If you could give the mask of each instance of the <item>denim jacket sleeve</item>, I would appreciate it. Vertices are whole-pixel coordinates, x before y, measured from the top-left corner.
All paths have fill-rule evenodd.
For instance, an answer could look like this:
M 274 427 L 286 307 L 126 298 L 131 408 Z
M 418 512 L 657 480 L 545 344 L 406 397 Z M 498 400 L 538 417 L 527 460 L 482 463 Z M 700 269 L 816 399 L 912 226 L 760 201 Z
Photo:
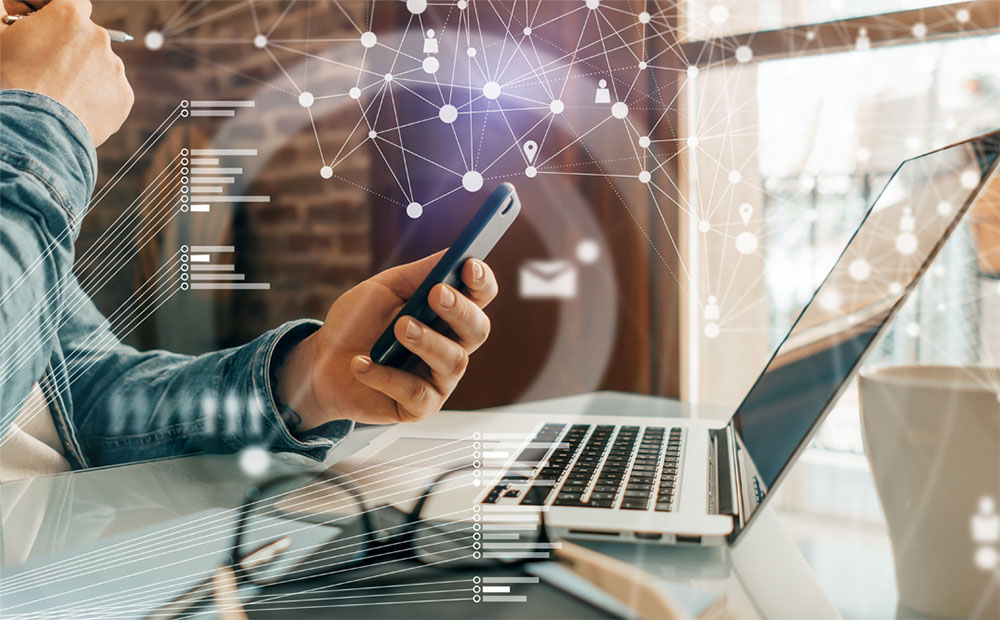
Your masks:
M 64 291 L 63 284 L 73 268 L 73 247 L 96 177 L 96 156 L 90 134 L 73 114 L 52 99 L 36 93 L 8 89 L 0 91 L 0 433 L 5 433 L 35 382 L 41 377 L 58 342 L 56 333 Z
M 322 426 L 322 432 L 299 438 L 291 434 L 278 413 L 272 391 L 271 366 L 277 345 L 300 340 L 318 329 L 319 322 L 306 320 L 289 323 L 266 333 L 246 345 L 193 357 L 162 351 L 141 352 L 121 343 L 110 331 L 106 320 L 75 281 L 66 288 L 70 306 L 78 304 L 81 309 L 65 322 L 59 337 L 65 352 L 73 406 L 73 419 L 83 450 L 91 465 L 102 465 L 199 452 L 223 453 L 254 445 L 275 450 L 294 452 L 320 460 L 353 429 L 353 423 L 343 419 Z
M 228 452 L 250 445 L 297 452 L 319 460 L 354 427 L 346 420 L 332 422 L 300 439 L 290 433 L 277 413 L 269 375 L 276 347 L 315 331 L 317 322 L 292 322 L 237 348 L 191 357 L 160 351 L 140 352 L 120 342 L 72 274 L 73 247 L 95 183 L 96 155 L 88 132 L 72 113 L 55 101 L 38 93 L 0 90 L 0 347 L 0 433 L 4 433 L 34 382 L 49 373 L 59 394 L 65 396 L 67 413 L 88 465 L 105 465 L 196 452 Z

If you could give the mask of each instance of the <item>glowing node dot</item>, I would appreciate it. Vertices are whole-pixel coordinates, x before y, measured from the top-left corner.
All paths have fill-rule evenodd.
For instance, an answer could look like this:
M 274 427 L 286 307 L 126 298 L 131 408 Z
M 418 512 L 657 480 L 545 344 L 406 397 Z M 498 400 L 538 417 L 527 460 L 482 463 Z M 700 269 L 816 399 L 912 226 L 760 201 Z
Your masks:
M 532 29 L 529 27 L 524 27 L 523 32 L 524 35 L 526 36 L 530 36 L 532 33 Z
M 927 35 L 928 31 L 926 24 L 922 23 L 915 23 L 911 30 L 913 35 L 918 38 L 922 38 Z
M 687 68 L 687 75 L 692 78 L 697 77 L 699 73 L 699 68 L 696 66 L 692 65 Z
M 467 0 L 459 0 L 456 5 L 459 10 L 464 10 L 466 9 L 468 5 Z
M 433 56 L 429 56 L 423 60 L 422 64 L 422 68 L 425 73 L 432 74 L 436 73 L 440 69 L 440 64 L 437 58 Z
M 856 156 L 857 160 L 862 163 L 865 163 L 869 161 L 871 156 L 871 153 L 869 149 L 865 147 L 860 147 L 857 151 Z
M 746 255 L 752 254 L 758 248 L 758 242 L 757 238 L 753 233 L 747 232 L 741 232 L 736 239 L 736 247 L 739 252 Z
M 468 57 L 473 58 L 476 56 L 477 52 L 476 48 L 472 47 L 468 47 L 466 52 Z
M 525 169 L 525 173 L 526 177 L 530 178 L 534 178 L 537 174 L 537 169 L 533 166 L 529 166 Z
M 158 31 L 149 31 L 144 38 L 144 44 L 148 49 L 153 51 L 161 49 L 164 43 L 164 35 Z
M 581 263 L 588 264 L 592 264 L 596 263 L 600 256 L 600 248 L 597 242 L 591 239 L 582 239 L 576 248 L 576 257 Z
M 849 274 L 852 279 L 859 282 L 867 280 L 871 274 L 871 266 L 869 262 L 862 258 L 857 258 L 850 263 L 849 268 Z
M 349 95 L 351 99 L 355 99 L 356 100 L 360 98 L 361 94 L 361 89 L 357 87 L 352 87 L 349 91 Z
M 407 205 L 406 210 L 406 215 L 412 219 L 416 219 L 420 217 L 423 212 L 423 208 L 421 204 L 416 202 L 412 202 Z
M 897 295 L 901 293 L 903 289 L 902 283 L 898 282 L 893 282 L 888 286 L 890 294 Z
M 307 91 L 301 93 L 298 98 L 299 105 L 305 108 L 311 107 L 314 103 L 315 99 L 313 94 Z
M 627 105 L 623 102 L 617 102 L 612 105 L 611 112 L 612 116 L 617 119 L 624 119 L 628 114 L 629 109 Z
M 644 171 L 639 172 L 638 178 L 643 184 L 649 183 L 651 179 L 651 175 L 649 171 Z
M 501 92 L 501 88 L 499 84 L 494 81 L 490 81 L 485 84 L 483 88 L 483 93 L 486 98 L 491 100 L 495 100 L 500 96 Z
M 693 136 L 688 138 L 686 142 L 688 147 L 692 148 L 696 148 L 699 144 L 699 138 L 695 136 Z
M 453 123 L 458 117 L 458 112 L 456 107 L 450 104 L 446 104 L 439 109 L 439 117 L 442 122 L 449 124 Z
M 905 330 L 907 335 L 912 338 L 917 338 L 920 334 L 920 327 L 918 323 L 914 322 L 910 322 L 910 323 L 906 325 Z
M 551 114 L 561 114 L 565 109 L 564 103 L 560 100 L 556 99 L 551 102 L 549 107 Z
M 649 147 L 651 143 L 650 137 L 646 136 L 641 136 L 638 141 L 639 146 L 644 149 Z
M 728 8 L 725 5 L 717 4 L 710 9 L 709 16 L 712 22 L 719 24 L 725 23 L 729 18 L 730 13 Z
M 423 13 L 427 8 L 427 0 L 407 0 L 406 5 L 409 12 L 416 15 Z
M 753 59 L 753 53 L 751 47 L 744 45 L 742 45 L 736 48 L 735 57 L 738 62 L 742 63 L 746 63 Z
M 257 34 L 253 40 L 253 44 L 256 48 L 261 49 L 265 48 L 268 44 L 268 40 L 266 36 L 262 34 Z
M 469 171 L 462 176 L 462 184 L 465 189 L 470 192 L 475 192 L 482 188 L 483 184 L 483 177 L 478 171 Z
M 647 62 L 645 61 L 639 61 L 638 66 L 639 70 L 646 70 L 648 66 Z
M 391 82 L 394 78 L 394 76 L 390 73 L 386 73 L 383 77 L 384 81 L 388 83 L 389 82 Z
M 651 19 L 651 15 L 648 12 L 644 11 L 639 13 L 638 17 L 638 21 L 643 24 L 649 23 Z
M 239 458 L 239 464 L 244 473 L 252 477 L 257 477 L 263 475 L 270 468 L 271 457 L 268 451 L 259 447 L 250 447 L 241 451 Z
M 718 323 L 714 322 L 710 322 L 705 325 L 704 329 L 704 333 L 706 337 L 710 339 L 714 339 L 719 336 L 720 330 Z
M 950 215 L 952 211 L 952 206 L 949 202 L 945 201 L 940 201 L 937 206 L 937 210 L 940 215 L 945 216 Z
M 333 168 L 329 166 L 323 166 L 320 171 L 320 176 L 324 179 L 328 179 L 332 178 L 333 174 Z
M 963 187 L 967 189 L 974 189 L 979 183 L 980 179 L 980 175 L 976 170 L 969 169 L 962 172 L 960 176 L 960 182 Z
M 698 223 L 698 230 L 703 233 L 709 232 L 711 228 L 711 223 L 707 220 L 700 220 Z
M 807 31 L 806 36 L 807 40 L 812 41 L 816 38 L 816 31 L 814 30 L 811 30 Z
M 600 0 L 586 0 L 585 4 L 587 8 L 591 10 L 595 10 L 599 8 L 600 2 Z
M 368 31 L 362 34 L 360 38 L 360 42 L 363 47 L 367 48 L 371 48 L 375 46 L 377 42 L 377 36 L 374 32 Z
M 968 9 L 963 9 L 956 11 L 956 20 L 960 23 L 964 24 L 969 22 L 971 15 Z
M 742 178 L 741 173 L 737 170 L 733 170 L 728 173 L 728 179 L 730 183 L 735 184 L 739 183 Z
M 480 481 L 482 480 L 477 479 L 473 480 L 473 486 L 477 487 L 481 486 L 482 482 Z
M 917 237 L 912 233 L 906 232 L 898 235 L 895 242 L 895 247 L 898 252 L 903 255 L 909 255 L 916 251 L 918 244 Z
M 368 134 L 368 136 L 369 138 L 374 140 L 377 136 L 377 132 L 374 130 L 370 130 Z

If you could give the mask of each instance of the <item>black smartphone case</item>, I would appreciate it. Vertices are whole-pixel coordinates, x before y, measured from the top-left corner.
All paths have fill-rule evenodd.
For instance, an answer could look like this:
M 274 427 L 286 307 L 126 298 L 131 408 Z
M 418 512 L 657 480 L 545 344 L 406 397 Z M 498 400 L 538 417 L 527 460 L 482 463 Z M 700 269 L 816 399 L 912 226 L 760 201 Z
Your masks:
M 402 316 L 412 316 L 442 334 L 447 327 L 428 305 L 428 293 L 437 284 L 443 282 L 460 291 L 465 291 L 461 281 L 461 269 L 469 258 L 484 260 L 516 218 L 521 207 L 515 188 L 511 183 L 503 183 L 495 189 L 407 302 L 372 347 L 370 355 L 374 363 L 404 369 L 412 368 L 419 360 L 397 341 L 393 330 L 396 323 Z

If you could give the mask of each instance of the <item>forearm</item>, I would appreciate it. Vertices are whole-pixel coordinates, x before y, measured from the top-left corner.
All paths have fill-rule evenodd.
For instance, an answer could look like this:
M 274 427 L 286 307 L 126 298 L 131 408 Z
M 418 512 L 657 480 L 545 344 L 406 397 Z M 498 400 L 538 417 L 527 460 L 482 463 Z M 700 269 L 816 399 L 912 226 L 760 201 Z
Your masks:
M 229 453 L 250 446 L 299 453 L 320 461 L 336 443 L 349 433 L 353 425 L 346 420 L 323 428 L 319 435 L 298 439 L 281 418 L 275 399 L 271 377 L 276 347 L 289 339 L 300 340 L 317 328 L 313 322 L 298 322 L 285 325 L 239 347 L 192 357 L 160 351 L 140 352 L 123 345 L 100 348 L 94 344 L 101 338 L 71 339 L 76 343 L 67 359 L 71 374 L 79 377 L 72 386 L 75 421 L 85 453 L 92 466 L 202 452 Z
M 93 146 L 85 129 L 69 111 L 47 97 L 21 91 L 0 90 L 0 246 L 0 378 L 4 388 L 0 393 L 0 431 L 4 430 L 19 409 L 32 384 L 40 379 L 54 347 L 59 324 L 63 287 L 73 265 L 73 245 L 94 184 L 96 161 Z

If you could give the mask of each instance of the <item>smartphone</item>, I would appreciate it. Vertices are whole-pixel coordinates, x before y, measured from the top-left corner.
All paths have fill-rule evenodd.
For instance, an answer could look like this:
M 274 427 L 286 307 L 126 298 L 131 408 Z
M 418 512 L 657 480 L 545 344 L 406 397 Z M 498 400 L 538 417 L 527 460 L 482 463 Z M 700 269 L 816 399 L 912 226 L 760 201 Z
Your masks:
M 428 294 L 437 283 L 446 283 L 461 292 L 465 290 L 461 280 L 461 270 L 466 261 L 471 258 L 483 260 L 495 246 L 519 214 L 521 205 L 514 186 L 504 182 L 493 191 L 463 230 L 372 347 L 370 357 L 377 364 L 404 369 L 412 368 L 419 360 L 397 340 L 393 331 L 396 323 L 401 317 L 411 316 L 441 333 L 448 327 L 428 305 Z

